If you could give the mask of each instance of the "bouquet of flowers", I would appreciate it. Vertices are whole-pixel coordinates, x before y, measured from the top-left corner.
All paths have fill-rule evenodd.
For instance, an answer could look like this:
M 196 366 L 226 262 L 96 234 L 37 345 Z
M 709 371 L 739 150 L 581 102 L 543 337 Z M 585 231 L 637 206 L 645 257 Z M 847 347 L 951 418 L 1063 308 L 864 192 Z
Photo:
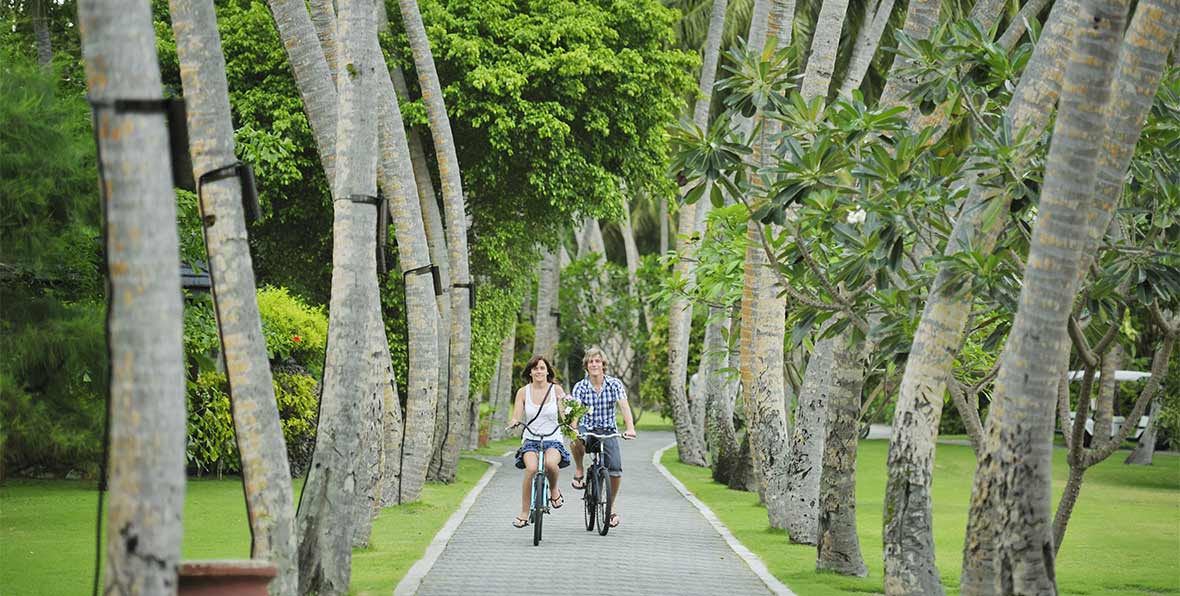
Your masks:
M 571 440 L 577 438 L 577 429 L 580 419 L 589 412 L 590 408 L 571 395 L 567 394 L 564 398 L 563 403 L 559 404 L 558 415 L 563 435 Z

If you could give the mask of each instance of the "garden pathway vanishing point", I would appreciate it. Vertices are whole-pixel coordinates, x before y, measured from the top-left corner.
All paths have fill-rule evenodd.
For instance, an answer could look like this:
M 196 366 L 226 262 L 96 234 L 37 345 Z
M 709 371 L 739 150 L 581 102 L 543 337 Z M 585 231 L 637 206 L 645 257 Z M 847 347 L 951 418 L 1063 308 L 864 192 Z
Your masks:
M 524 593 L 607 592 L 642 595 L 795 595 L 768 573 L 761 561 L 735 540 L 716 518 L 657 463 L 659 454 L 675 441 L 672 432 L 644 432 L 635 440 L 623 444 L 624 480 L 620 495 L 621 525 L 604 537 L 584 529 L 581 492 L 570 488 L 573 466 L 562 470 L 561 485 L 566 504 L 544 519 L 544 537 L 539 547 L 532 546 L 532 528 L 516 529 L 510 524 L 519 511 L 522 473 L 513 467 L 510 455 L 493 459 L 497 463 L 480 482 L 487 484 L 477 494 L 470 495 L 428 550 L 397 587 L 395 595 L 454 595 L 458 594 L 515 595 Z

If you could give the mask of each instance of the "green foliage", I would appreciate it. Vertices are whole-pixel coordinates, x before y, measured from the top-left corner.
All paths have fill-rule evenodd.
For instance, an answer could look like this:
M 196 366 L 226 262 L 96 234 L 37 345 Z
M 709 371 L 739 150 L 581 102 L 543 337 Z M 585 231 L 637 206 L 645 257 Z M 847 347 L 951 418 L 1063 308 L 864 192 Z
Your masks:
M 683 99 L 691 90 L 693 57 L 674 48 L 673 25 L 677 16 L 654 0 L 569 0 L 527 3 L 514 0 L 465 0 L 445 2 L 420 2 L 453 129 L 473 225 L 473 269 L 498 278 L 517 276 L 535 260 L 534 242 L 554 244 L 561 227 L 583 214 L 605 217 L 617 215 L 623 202 L 618 180 L 626 180 L 631 187 L 669 191 L 665 170 L 667 154 L 664 128 L 684 111 Z M 398 31 L 389 49 L 409 74 L 412 63 L 404 38 Z M 422 125 L 423 110 L 404 108 L 408 122 Z
M 501 343 L 506 336 L 510 325 L 520 312 L 524 289 L 530 285 L 518 276 L 516 285 L 499 286 L 488 284 L 478 284 L 476 306 L 472 314 L 471 370 L 470 379 L 470 390 L 472 395 L 480 395 L 489 385 L 499 363 Z
M 612 338 L 634 337 L 642 312 L 642 304 L 638 296 L 632 296 L 629 291 L 628 271 L 623 267 L 608 261 L 599 253 L 589 253 L 574 260 L 562 270 L 559 297 L 561 331 L 558 352 L 566 359 L 573 377 L 580 378 L 582 353 L 587 346 L 596 346 L 609 350 Z M 607 360 L 611 367 L 609 374 L 623 378 L 628 378 L 627 371 L 620 370 L 619 354 L 607 354 Z M 602 296 L 610 296 L 611 300 L 604 300 Z
M 328 326 L 327 315 L 322 307 L 310 305 L 291 294 L 287 289 L 267 286 L 259 290 L 257 296 L 269 358 L 276 363 L 292 361 L 306 368 L 317 378 L 322 373 L 322 365 L 327 342 Z
M 188 381 L 187 402 L 187 437 L 186 460 L 189 468 L 199 474 L 214 472 L 219 476 L 226 473 L 240 473 L 241 465 L 236 443 L 228 385 L 224 375 L 216 372 L 201 372 L 195 381 Z M 310 463 L 314 446 L 318 401 L 318 385 L 315 379 L 305 374 L 275 371 L 273 385 L 292 475 L 300 477 Z

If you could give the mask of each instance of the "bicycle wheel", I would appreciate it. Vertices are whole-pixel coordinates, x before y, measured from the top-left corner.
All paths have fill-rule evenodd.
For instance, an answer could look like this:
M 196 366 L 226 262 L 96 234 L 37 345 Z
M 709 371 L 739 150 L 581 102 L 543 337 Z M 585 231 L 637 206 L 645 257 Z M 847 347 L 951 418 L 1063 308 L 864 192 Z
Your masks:
M 600 488 L 597 501 L 598 505 L 597 510 L 597 525 L 600 535 L 605 536 L 608 532 L 610 528 L 609 523 L 613 499 L 608 473 L 606 467 L 602 467 L 597 471 L 596 478 L 596 482 Z
M 596 467 L 592 465 L 585 473 L 583 480 L 584 484 L 583 492 L 585 529 L 590 532 L 595 529 L 597 498 L 593 488 L 594 484 L 593 480 Z
M 534 546 L 538 546 L 542 538 L 542 525 L 547 495 L 547 490 L 545 484 L 545 479 L 542 472 L 539 472 L 535 478 L 533 484 L 532 513 L 534 530 L 533 542 Z

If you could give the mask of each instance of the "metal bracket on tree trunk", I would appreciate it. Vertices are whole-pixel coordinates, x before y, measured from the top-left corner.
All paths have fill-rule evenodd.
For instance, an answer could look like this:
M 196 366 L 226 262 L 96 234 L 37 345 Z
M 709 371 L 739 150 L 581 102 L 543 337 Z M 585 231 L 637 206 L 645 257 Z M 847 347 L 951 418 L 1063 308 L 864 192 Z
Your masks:
M 88 96 L 87 100 L 93 110 L 108 109 L 118 113 L 159 113 L 165 116 L 169 134 L 170 158 L 173 186 L 191 191 L 196 190 L 192 174 L 192 167 L 190 158 L 184 98 L 134 99 L 95 99 Z M 96 121 L 95 135 L 97 144 L 99 132 Z
M 386 200 L 378 190 L 377 196 L 355 194 L 345 197 L 339 200 L 347 200 L 354 203 L 371 204 L 377 207 L 376 254 L 377 271 L 380 276 L 388 272 L 385 246 L 387 241 L 388 211 Z
M 555 323 L 560 327 L 560 320 L 561 316 L 559 311 L 551 310 L 549 313 L 550 317 L 551 316 L 555 319 Z
M 202 194 L 203 184 L 236 176 L 240 181 L 242 206 L 247 224 L 259 220 L 261 215 L 254 174 L 251 165 L 238 161 L 233 164 L 211 170 L 199 176 L 197 183 L 197 194 L 199 199 L 203 198 Z M 205 225 L 212 225 L 213 221 L 208 221 Z M 202 218 L 203 223 L 206 218 Z
M 443 290 L 441 282 L 440 273 L 438 266 L 432 264 L 428 264 L 403 272 L 403 280 L 410 275 L 414 275 L 430 273 L 432 277 L 434 291 L 436 296 L 443 296 Z
M 476 297 L 474 285 L 470 282 L 466 283 L 458 283 L 452 284 L 452 288 L 467 288 L 469 292 L 469 308 L 474 311 L 476 304 Z

